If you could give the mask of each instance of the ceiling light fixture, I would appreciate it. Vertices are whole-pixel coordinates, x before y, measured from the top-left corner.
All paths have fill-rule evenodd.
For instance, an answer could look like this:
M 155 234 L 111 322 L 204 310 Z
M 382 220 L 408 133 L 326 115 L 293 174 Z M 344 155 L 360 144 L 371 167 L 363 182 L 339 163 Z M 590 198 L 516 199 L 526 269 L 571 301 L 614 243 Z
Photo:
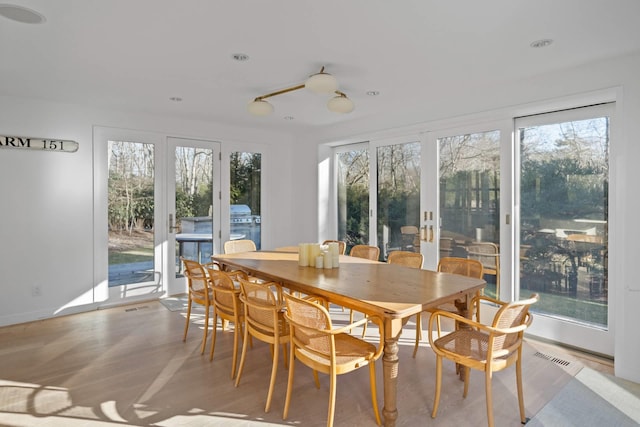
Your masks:
M 354 103 L 343 93 L 339 91 L 334 91 L 338 95 L 329 100 L 327 104 L 328 110 L 339 113 L 350 113 L 354 108 Z
M 305 88 L 315 93 L 323 94 L 326 93 L 334 93 L 336 96 L 330 99 L 327 106 L 330 111 L 340 113 L 348 113 L 354 110 L 354 103 L 342 92 L 337 90 L 338 86 L 336 78 L 330 74 L 326 73 L 323 66 L 319 72 L 310 76 L 305 83 L 283 89 L 257 97 L 253 101 L 248 104 L 248 110 L 251 114 L 259 116 L 265 116 L 271 114 L 274 110 L 274 106 L 264 99 Z

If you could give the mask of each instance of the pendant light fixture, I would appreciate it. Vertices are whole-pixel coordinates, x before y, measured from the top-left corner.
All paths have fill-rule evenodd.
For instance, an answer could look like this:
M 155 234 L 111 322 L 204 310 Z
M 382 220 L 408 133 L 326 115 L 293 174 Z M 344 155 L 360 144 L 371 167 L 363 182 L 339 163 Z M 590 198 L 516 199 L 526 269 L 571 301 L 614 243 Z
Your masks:
M 320 71 L 321 72 L 312 75 L 307 79 L 305 83 L 305 87 L 315 93 L 322 94 L 331 93 L 335 92 L 338 88 L 338 83 L 336 78 L 332 75 L 324 72 L 324 65 Z
M 325 72 L 323 66 L 319 72 L 310 76 L 304 83 L 299 85 L 290 87 L 257 97 L 253 101 L 248 104 L 248 111 L 252 114 L 258 116 L 265 116 L 271 114 L 274 110 L 274 106 L 264 99 L 305 88 L 315 93 L 322 94 L 335 94 L 336 96 L 330 99 L 327 104 L 328 109 L 333 112 L 340 113 L 348 113 L 354 110 L 354 103 L 349 99 L 345 93 L 337 90 L 338 86 L 337 79 L 330 74 Z

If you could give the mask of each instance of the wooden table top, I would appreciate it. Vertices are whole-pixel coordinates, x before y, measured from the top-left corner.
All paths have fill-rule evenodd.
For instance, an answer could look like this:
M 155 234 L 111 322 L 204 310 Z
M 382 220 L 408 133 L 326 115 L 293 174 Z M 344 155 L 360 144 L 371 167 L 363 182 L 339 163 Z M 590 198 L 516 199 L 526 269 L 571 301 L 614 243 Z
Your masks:
M 410 268 L 342 255 L 340 257 L 340 267 L 331 269 L 317 269 L 313 267 L 299 267 L 297 253 L 274 251 L 259 251 L 222 255 L 212 255 L 213 259 L 223 264 L 242 269 L 253 275 L 280 283 L 285 287 L 308 294 L 323 296 L 331 302 L 369 314 L 375 314 L 387 318 L 402 319 L 425 310 L 481 290 L 487 283 L 483 280 L 445 273 Z

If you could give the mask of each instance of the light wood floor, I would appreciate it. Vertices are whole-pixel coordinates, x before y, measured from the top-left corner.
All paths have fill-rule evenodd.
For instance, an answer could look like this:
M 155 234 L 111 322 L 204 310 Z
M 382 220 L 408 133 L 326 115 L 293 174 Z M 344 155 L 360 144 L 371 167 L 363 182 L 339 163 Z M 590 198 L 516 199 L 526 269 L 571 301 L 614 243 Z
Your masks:
M 125 306 L 0 328 L 0 426 L 195 426 L 214 425 L 263 426 L 274 425 L 325 426 L 328 400 L 328 380 L 321 377 L 321 389 L 315 389 L 311 373 L 304 365 L 296 365 L 295 388 L 288 421 L 282 420 L 287 371 L 280 365 L 271 411 L 265 415 L 264 408 L 270 372 L 270 351 L 268 346 L 256 341 L 249 352 L 241 384 L 236 389 L 231 378 L 232 333 L 219 331 L 214 362 L 200 354 L 202 315 L 194 315 L 186 344 L 182 340 L 184 313 L 170 311 L 157 301 Z M 472 373 L 469 398 L 462 400 L 462 383 L 457 380 L 451 363 L 445 366 L 443 392 L 438 418 L 430 418 L 434 387 L 434 354 L 425 343 L 416 358 L 411 358 L 414 333 L 410 323 L 400 342 L 399 411 L 398 425 L 477 426 L 486 423 L 483 375 Z M 335 425 L 375 425 L 370 400 L 368 370 L 363 369 L 339 378 Z M 494 410 L 498 425 L 519 425 L 514 376 L 508 369 L 494 376 Z M 546 374 L 552 387 L 561 387 L 561 370 L 550 372 L 548 367 L 536 368 L 542 375 L 527 371 L 527 364 L 533 369 L 537 361 L 533 360 L 525 365 L 525 395 L 529 417 L 551 398 L 551 386 L 534 384 Z M 531 346 L 562 352 L 574 360 L 582 355 L 543 343 L 531 342 Z M 609 362 L 585 356 L 582 360 L 601 370 L 612 370 Z M 378 402 L 382 409 L 382 364 L 378 361 Z M 376 328 L 368 328 L 371 338 L 375 340 Z

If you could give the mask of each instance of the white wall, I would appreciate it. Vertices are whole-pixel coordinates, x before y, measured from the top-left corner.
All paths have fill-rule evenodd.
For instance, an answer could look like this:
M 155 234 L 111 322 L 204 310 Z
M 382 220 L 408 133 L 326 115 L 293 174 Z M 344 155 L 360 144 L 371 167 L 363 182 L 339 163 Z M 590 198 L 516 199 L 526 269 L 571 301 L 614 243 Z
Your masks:
M 440 120 L 426 121 L 419 111 L 406 114 L 405 127 L 371 129 L 366 132 L 357 132 L 345 125 L 334 126 L 314 135 L 314 141 L 319 144 L 343 141 L 364 141 L 383 136 L 387 137 L 408 132 L 427 132 L 465 123 L 512 118 L 521 115 L 541 113 L 560 108 L 584 106 L 583 102 L 598 98 L 602 93 L 615 94 L 616 107 L 610 156 L 611 174 L 610 190 L 609 267 L 609 304 L 614 309 L 610 324 L 614 331 L 615 343 L 614 354 L 616 375 L 640 383 L 640 343 L 636 325 L 640 324 L 640 282 L 635 265 L 640 258 L 640 222 L 637 218 L 640 207 L 637 185 L 640 180 L 640 118 L 640 52 L 626 56 L 580 66 L 543 75 L 505 87 L 487 87 L 485 91 L 468 96 L 456 94 L 457 106 L 449 102 L 443 105 Z M 326 149 L 315 152 L 319 172 L 322 172 L 327 153 Z M 321 216 L 330 214 L 325 206 L 320 205 Z M 326 229 L 319 222 L 318 228 L 321 232 Z M 310 208 L 304 215 L 314 215 Z M 380 117 L 380 123 L 386 122 Z
M 227 152 L 251 145 L 263 145 L 268 151 L 263 164 L 263 185 L 268 197 L 263 206 L 264 233 L 262 242 L 264 247 L 281 246 L 296 241 L 295 230 L 290 227 L 294 215 L 288 207 L 292 204 L 290 187 L 291 177 L 291 135 L 243 129 L 213 123 L 189 121 L 91 109 L 77 105 L 59 104 L 20 98 L 0 97 L 0 135 L 53 138 L 78 141 L 80 147 L 76 153 L 67 153 L 0 149 L 0 290 L 0 326 L 97 308 L 94 298 L 94 223 L 93 178 L 94 174 L 92 133 L 94 125 L 148 131 L 167 136 L 182 136 L 222 142 L 223 150 Z M 40 287 L 41 295 L 32 296 L 33 286 Z M 283 190 L 271 192 L 266 188 L 277 188 Z

